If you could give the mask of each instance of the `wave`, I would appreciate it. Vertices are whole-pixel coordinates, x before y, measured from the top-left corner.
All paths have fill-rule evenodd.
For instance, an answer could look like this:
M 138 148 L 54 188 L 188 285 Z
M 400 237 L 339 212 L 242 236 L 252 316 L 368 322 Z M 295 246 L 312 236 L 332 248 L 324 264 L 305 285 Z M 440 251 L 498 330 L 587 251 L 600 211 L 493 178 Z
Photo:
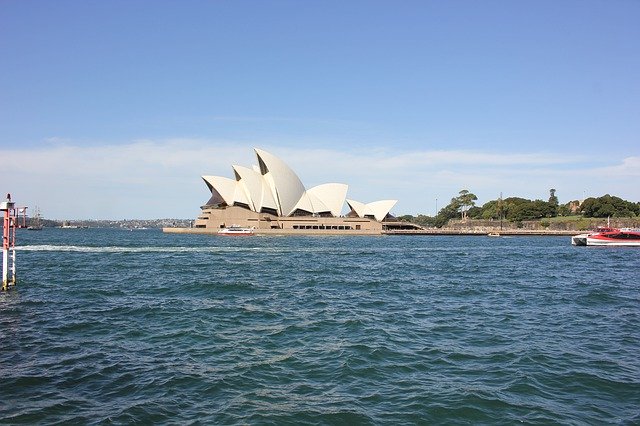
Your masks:
M 68 245 L 57 245 L 46 244 L 42 245 L 29 245 L 17 246 L 16 250 L 20 251 L 41 252 L 67 252 L 90 253 L 212 253 L 261 252 L 279 253 L 322 252 L 332 251 L 325 248 L 303 247 L 293 249 L 289 247 L 274 247 L 256 246 L 252 247 L 234 246 L 226 246 L 222 247 L 218 246 L 160 246 L 90 246 Z M 344 252 L 345 255 L 353 253 Z
M 289 253 L 326 253 L 339 256 L 356 256 L 373 255 L 387 251 L 386 249 L 370 250 L 357 249 L 355 250 L 340 250 L 336 251 L 332 246 L 308 247 L 272 246 L 258 245 L 254 246 L 97 246 L 63 245 L 44 244 L 42 245 L 25 245 L 17 246 L 16 250 L 20 251 L 43 252 L 73 252 L 96 253 L 206 253 L 219 252 L 223 253 L 244 252 L 259 252 L 280 253 L 284 254 Z
M 146 246 L 138 247 L 116 246 L 88 246 L 66 245 L 26 245 L 15 248 L 19 251 L 40 251 L 63 252 L 103 253 L 195 253 L 218 252 L 229 252 L 250 251 L 262 248 L 230 247 L 180 247 Z

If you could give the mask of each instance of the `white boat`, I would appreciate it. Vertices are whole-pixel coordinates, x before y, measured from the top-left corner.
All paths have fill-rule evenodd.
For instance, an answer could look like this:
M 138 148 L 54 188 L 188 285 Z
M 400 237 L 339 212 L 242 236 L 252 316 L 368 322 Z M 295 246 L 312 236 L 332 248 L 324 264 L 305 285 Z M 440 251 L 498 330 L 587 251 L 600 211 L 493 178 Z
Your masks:
M 232 226 L 224 228 L 218 231 L 218 235 L 229 236 L 251 236 L 255 235 L 254 227 L 243 227 L 236 225 L 232 225 Z
M 577 246 L 586 246 L 587 244 L 587 237 L 590 235 L 585 233 L 586 234 L 582 234 L 576 235 L 571 237 L 571 241 L 572 245 Z
M 572 237 L 572 244 L 578 246 L 640 246 L 640 230 L 622 228 L 624 229 L 608 228 L 600 228 L 593 233 L 581 234 Z

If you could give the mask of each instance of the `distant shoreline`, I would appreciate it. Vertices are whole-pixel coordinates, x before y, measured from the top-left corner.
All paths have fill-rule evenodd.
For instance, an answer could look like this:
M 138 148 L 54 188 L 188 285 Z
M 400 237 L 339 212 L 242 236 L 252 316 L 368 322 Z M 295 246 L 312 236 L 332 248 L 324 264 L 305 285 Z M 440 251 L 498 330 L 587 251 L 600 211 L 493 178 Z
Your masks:
M 497 236 L 570 236 L 577 235 L 580 231 L 554 230 L 511 229 L 502 231 L 490 231 L 451 229 L 436 229 L 410 230 L 385 230 L 380 233 L 367 231 L 358 231 L 354 230 L 334 232 L 327 230 L 302 230 L 280 229 L 256 229 L 254 234 L 259 235 L 313 236 L 337 236 L 383 236 L 385 235 L 396 236 L 487 236 L 490 234 Z M 204 235 L 217 235 L 219 229 L 195 228 L 186 228 L 171 227 L 162 229 L 164 233 L 179 234 Z

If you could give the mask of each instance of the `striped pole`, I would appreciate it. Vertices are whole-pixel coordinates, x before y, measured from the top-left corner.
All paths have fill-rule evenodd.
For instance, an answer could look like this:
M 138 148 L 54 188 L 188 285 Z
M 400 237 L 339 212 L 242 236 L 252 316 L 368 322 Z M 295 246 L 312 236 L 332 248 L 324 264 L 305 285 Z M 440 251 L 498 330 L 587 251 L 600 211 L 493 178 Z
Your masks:
M 10 285 L 15 285 L 15 222 L 13 215 L 15 203 L 12 202 L 10 194 L 7 194 L 7 200 L 0 203 L 0 211 L 4 211 L 3 230 L 3 248 L 2 271 L 2 290 L 8 290 Z M 13 273 L 10 281 L 9 278 L 9 252 L 12 251 L 11 256 L 12 264 L 11 269 Z

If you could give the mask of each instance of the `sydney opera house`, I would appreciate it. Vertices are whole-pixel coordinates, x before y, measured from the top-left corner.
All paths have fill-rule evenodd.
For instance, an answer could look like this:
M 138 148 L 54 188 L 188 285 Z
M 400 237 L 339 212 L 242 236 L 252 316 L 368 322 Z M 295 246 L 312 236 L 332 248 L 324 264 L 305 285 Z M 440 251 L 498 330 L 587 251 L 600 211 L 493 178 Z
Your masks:
M 281 159 L 261 149 L 255 149 L 258 164 L 251 167 L 233 165 L 233 178 L 217 176 L 202 176 L 212 196 L 201 209 L 201 213 L 195 222 L 193 231 L 214 232 L 233 225 L 255 228 L 257 233 L 316 234 L 342 233 L 380 234 L 391 218 L 390 210 L 396 204 L 397 200 L 384 200 L 367 203 L 346 199 L 348 186 L 341 183 L 327 183 L 307 189 L 293 170 Z M 342 214 L 346 201 L 348 213 Z

